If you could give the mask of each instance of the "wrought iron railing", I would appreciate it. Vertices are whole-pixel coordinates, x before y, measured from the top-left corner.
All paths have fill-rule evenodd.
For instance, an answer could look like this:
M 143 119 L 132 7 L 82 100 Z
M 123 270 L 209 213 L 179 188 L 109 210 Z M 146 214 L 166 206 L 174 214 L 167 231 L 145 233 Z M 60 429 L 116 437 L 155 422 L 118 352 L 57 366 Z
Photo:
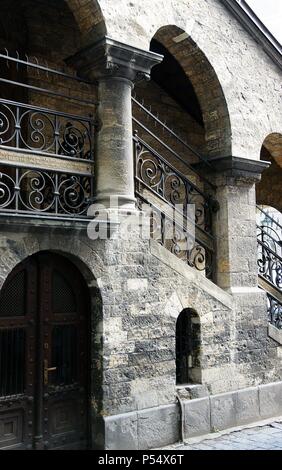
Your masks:
M 0 53 L 1 70 L 3 74 L 0 79 L 6 98 L 0 97 L 0 214 L 42 217 L 49 218 L 85 219 L 93 194 L 94 136 L 95 138 L 94 117 L 87 112 L 91 109 L 94 114 L 96 102 L 85 98 L 85 88 L 89 86 L 88 82 L 65 72 L 43 65 L 35 58 L 31 61 L 27 56 L 23 59 L 17 54 L 13 58 L 6 49 L 4 54 Z M 23 93 L 18 90 L 24 90 L 25 100 L 29 97 L 31 102 L 20 102 L 13 97 Z M 70 108 L 86 110 L 84 115 L 61 111 Z M 55 103 L 56 109 L 40 106 L 36 103 Z M 68 86 L 64 82 L 58 89 L 57 80 L 68 80 Z M 13 68 L 13 79 L 9 78 L 9 68 Z M 50 83 L 50 88 L 43 87 L 46 82 Z M 68 89 L 66 94 L 60 91 Z M 72 92 L 72 82 L 75 86 Z
M 159 117 L 155 115 L 146 107 L 141 103 L 136 98 L 132 97 L 133 111 L 133 123 L 147 134 L 148 134 L 164 148 L 166 148 L 170 153 L 175 155 L 178 161 L 182 161 L 186 167 L 189 167 L 189 162 L 187 159 L 187 152 L 184 158 L 172 148 L 170 148 L 164 140 L 159 138 L 156 133 L 149 129 L 149 126 L 144 124 L 144 120 L 152 121 L 155 130 L 158 125 L 163 133 L 178 144 L 183 151 L 187 150 L 190 154 L 197 158 L 197 160 L 202 162 L 208 167 L 212 170 L 212 166 L 208 160 L 199 152 L 195 148 L 190 145 L 171 129 L 167 125 L 164 121 L 162 121 Z M 143 120 L 137 119 L 135 110 L 139 110 L 145 118 Z
M 185 155 L 180 155 L 156 134 L 137 119 L 133 116 L 133 121 L 135 126 L 142 131 L 142 138 L 136 130 L 133 136 L 135 157 L 135 188 L 139 205 L 146 204 L 151 207 L 151 217 L 152 237 L 189 265 L 206 274 L 208 278 L 213 278 L 214 252 L 214 240 L 212 235 L 213 215 L 219 209 L 218 204 L 214 197 L 214 187 L 209 181 L 196 171 L 194 167 L 185 159 Z M 195 205 L 195 242 L 191 245 L 192 235 L 189 231 L 189 224 L 186 223 L 189 218 L 187 211 L 188 205 Z M 166 132 L 170 129 L 134 98 L 134 104 L 140 105 L 140 109 L 149 114 L 150 118 L 165 126 Z M 178 215 L 172 219 L 169 214 L 172 207 Z M 198 153 L 188 146 L 189 152 L 194 152 L 194 156 L 198 158 Z M 177 135 L 173 131 L 173 137 L 178 139 Z M 180 138 L 182 145 L 188 145 Z M 206 163 L 210 172 L 210 163 Z M 183 220 L 179 224 L 177 219 L 181 220 L 181 216 Z M 201 162 L 206 160 L 201 156 Z M 149 143 L 145 140 L 147 135 Z
M 14 164 L 5 164 L 5 168 L 0 172 L 0 214 L 27 215 L 61 217 L 71 217 L 86 216 L 93 190 L 93 176 L 88 174 L 76 173 L 73 171 L 46 169 L 23 166 L 18 166 Z
M 268 307 L 268 316 L 269 322 L 277 328 L 282 330 L 282 302 L 280 301 L 275 297 L 269 293 L 267 293 Z
M 31 105 L 0 99 L 0 148 L 15 150 L 23 152 L 34 153 L 44 155 L 53 155 L 62 158 L 68 158 L 80 160 L 93 160 L 94 148 L 94 123 L 93 118 L 82 117 Z
M 280 290 L 282 287 L 282 240 L 279 233 L 281 226 L 270 217 L 268 218 L 271 224 L 267 223 L 268 217 L 267 213 L 264 212 L 266 219 L 262 224 L 257 226 L 258 252 L 258 259 L 259 275 L 263 277 L 267 281 Z M 258 210 L 262 211 L 259 207 Z
M 215 202 L 210 195 L 206 194 L 184 175 L 172 165 L 162 156 L 145 142 L 135 133 L 134 139 L 135 145 L 135 172 L 137 191 L 141 193 L 143 189 L 148 189 L 165 202 L 173 206 L 180 205 L 184 208 L 184 215 L 186 215 L 186 209 L 188 204 L 195 204 L 196 225 L 207 233 L 212 233 L 212 214 L 215 207 Z
M 282 330 L 282 236 L 282 227 L 279 222 L 274 220 L 269 214 L 259 207 L 257 209 L 261 219 L 264 218 L 257 226 L 258 254 L 258 262 L 259 284 L 267 293 L 268 305 L 268 312 L 269 322 L 278 328 Z
M 214 271 L 214 241 L 212 236 L 208 235 L 205 240 L 198 235 L 194 238 L 193 234 L 184 228 L 190 225 L 185 216 L 183 219 L 183 224 L 177 223 L 177 217 L 170 216 L 167 210 L 162 210 L 147 199 L 146 199 L 136 192 L 138 209 L 143 210 L 149 207 L 150 225 L 150 230 L 151 238 L 155 240 L 187 264 L 199 271 L 204 272 L 206 277 L 212 279 Z

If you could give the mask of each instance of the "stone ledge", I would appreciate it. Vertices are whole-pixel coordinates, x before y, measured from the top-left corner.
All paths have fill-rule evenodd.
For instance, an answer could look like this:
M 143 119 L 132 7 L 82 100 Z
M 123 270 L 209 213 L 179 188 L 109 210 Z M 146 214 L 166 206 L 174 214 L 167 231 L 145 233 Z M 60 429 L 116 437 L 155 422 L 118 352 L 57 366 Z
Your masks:
M 202 273 L 191 267 L 171 253 L 164 247 L 154 240 L 150 240 L 150 248 L 151 254 L 175 271 L 195 284 L 199 288 L 204 291 L 230 309 L 232 309 L 233 303 L 233 299 L 231 295 L 226 292 L 204 276 Z
M 268 326 L 268 336 L 278 343 L 280 345 L 282 345 L 282 330 L 275 327 L 274 325 L 270 324 Z

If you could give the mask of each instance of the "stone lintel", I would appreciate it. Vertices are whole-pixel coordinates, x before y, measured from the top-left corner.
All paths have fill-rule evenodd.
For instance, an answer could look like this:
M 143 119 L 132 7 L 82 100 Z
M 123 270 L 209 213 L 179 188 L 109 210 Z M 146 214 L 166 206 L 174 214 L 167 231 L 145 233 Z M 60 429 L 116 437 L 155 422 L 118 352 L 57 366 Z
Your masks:
M 163 56 L 153 52 L 140 49 L 115 40 L 105 36 L 104 38 L 80 51 L 66 60 L 67 64 L 75 67 L 81 77 L 93 80 L 97 80 L 108 77 L 124 78 L 132 81 L 132 82 L 144 79 L 149 79 L 151 70 L 153 66 L 163 61 Z

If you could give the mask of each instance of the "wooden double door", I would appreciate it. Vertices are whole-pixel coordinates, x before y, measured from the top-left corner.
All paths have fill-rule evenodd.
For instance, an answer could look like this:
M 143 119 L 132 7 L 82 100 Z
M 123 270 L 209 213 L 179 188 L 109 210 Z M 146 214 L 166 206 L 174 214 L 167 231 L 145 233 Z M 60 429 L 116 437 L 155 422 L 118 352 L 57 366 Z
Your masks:
M 89 430 L 88 415 L 88 393 L 87 382 L 88 356 L 87 326 L 89 319 L 89 296 L 87 287 L 81 275 L 75 266 L 64 257 L 47 252 L 42 252 L 37 255 L 28 258 L 14 269 L 4 284 L 0 296 L 0 449 L 85 449 L 88 445 Z

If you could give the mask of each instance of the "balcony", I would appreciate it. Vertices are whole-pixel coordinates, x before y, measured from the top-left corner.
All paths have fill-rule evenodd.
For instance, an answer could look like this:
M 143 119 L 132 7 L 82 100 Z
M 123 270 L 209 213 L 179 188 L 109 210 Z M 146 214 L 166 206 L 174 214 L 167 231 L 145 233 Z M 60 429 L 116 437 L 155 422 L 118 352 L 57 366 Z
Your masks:
M 87 211 L 94 197 L 94 168 L 95 112 L 96 102 L 91 100 L 91 84 L 66 73 L 25 60 L 0 54 L 0 60 L 18 67 L 24 67 L 29 77 L 29 81 L 12 80 L 0 77 L 0 81 L 5 85 L 5 91 L 12 89 L 8 99 L 0 97 L 0 215 L 18 216 L 32 218 L 88 221 Z M 214 186 L 197 171 L 197 164 L 201 162 L 208 167 L 208 162 L 138 101 L 132 97 L 133 127 L 135 131 L 133 136 L 135 183 L 135 192 L 138 208 L 144 203 L 150 206 L 152 231 L 151 235 L 177 257 L 209 278 L 213 279 L 214 261 L 213 214 L 217 209 L 214 197 Z M 192 235 L 194 221 L 190 220 L 186 207 L 190 204 L 195 205 L 195 241 Z M 24 89 L 27 103 L 9 98 L 18 95 L 17 91 Z M 37 76 L 42 73 L 47 75 L 50 88 L 42 87 L 42 77 Z M 73 113 L 67 111 L 75 108 L 78 112 Z M 60 92 L 62 88 L 67 90 L 67 94 Z M 65 82 L 73 84 L 66 88 Z M 77 86 L 80 93 L 74 92 Z
M 58 108 L 74 108 L 73 102 L 76 108 L 83 110 L 90 105 L 90 101 L 82 100 L 71 94 L 65 95 L 53 87 L 47 89 L 35 85 L 38 72 L 50 74 L 53 78 L 54 83 L 59 80 L 71 80 L 77 82 L 76 78 L 58 71 L 29 62 L 2 55 L 0 58 L 18 67 L 23 66 L 28 70 L 30 79 L 28 83 L 0 78 L 0 82 L 5 84 L 4 92 L 10 96 L 17 95 L 17 91 L 23 89 L 30 102 L 27 104 L 9 99 L 0 98 L 0 214 L 5 215 L 53 218 L 80 219 L 87 218 L 87 212 L 93 192 L 94 138 L 94 117 L 89 115 L 79 115 L 41 106 L 32 103 L 56 103 Z

